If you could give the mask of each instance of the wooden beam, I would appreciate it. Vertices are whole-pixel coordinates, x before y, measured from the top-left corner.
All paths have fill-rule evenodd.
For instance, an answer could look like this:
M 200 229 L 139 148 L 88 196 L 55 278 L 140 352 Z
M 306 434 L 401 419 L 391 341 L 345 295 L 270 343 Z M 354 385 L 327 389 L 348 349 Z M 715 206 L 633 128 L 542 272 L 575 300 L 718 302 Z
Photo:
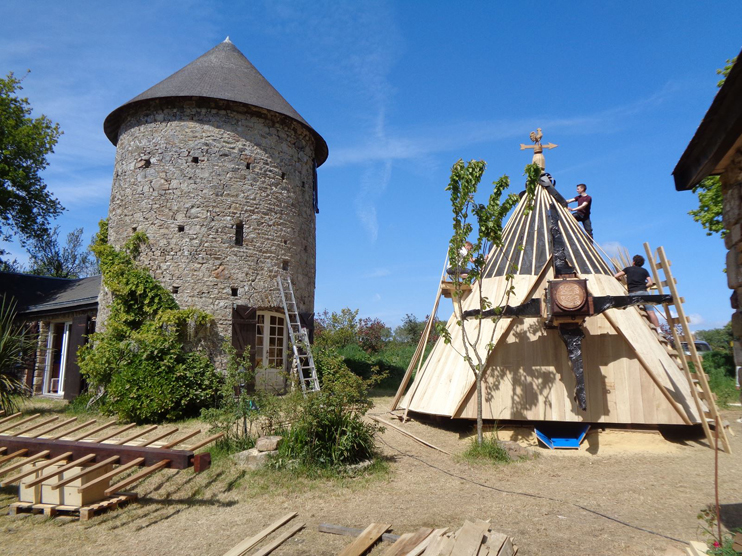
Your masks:
M 41 414 L 36 414 L 29 417 L 18 422 L 1 429 L 0 428 L 0 433 L 4 432 L 26 423 L 34 420 L 41 416 L 39 415 Z
M 166 467 L 170 463 L 169 460 L 163 460 L 153 465 L 145 468 L 134 475 L 123 480 L 107 489 L 104 494 L 109 497 L 120 490 L 138 482 L 159 470 Z
M 7 486 L 48 467 L 62 460 L 68 460 L 72 453 L 66 453 L 51 459 L 38 466 L 15 475 L 0 482 L 0 487 Z
M 103 442 L 137 426 L 134 422 L 131 424 L 127 425 L 116 431 L 108 434 L 107 435 L 94 440 L 94 442 L 102 443 Z M 118 445 L 115 442 L 114 445 Z
M 178 431 L 179 430 L 177 427 L 171 430 L 160 434 L 144 442 L 139 445 L 141 447 L 148 446 Z
M 21 449 L 8 455 L 1 457 L 0 458 L 0 465 L 1 465 L 7 461 L 8 461 L 17 457 L 20 457 L 26 454 L 29 451 L 26 449 Z
M 240 556 L 251 549 L 274 531 L 298 515 L 295 511 L 280 518 L 254 536 L 246 539 L 242 541 L 226 552 L 223 556 Z
M 42 459 L 48 456 L 50 452 L 47 450 L 38 453 L 32 456 L 27 457 L 22 461 L 11 465 L 7 467 L 0 470 L 0 474 L 3 474 L 12 471 L 21 467 L 27 464 L 37 460 Z
M 296 524 L 276 539 L 252 555 L 254 556 L 266 556 L 281 545 L 284 542 L 304 527 L 306 525 L 303 523 Z
M 21 430 L 14 432 L 8 434 L 8 436 L 19 436 L 44 426 L 59 419 L 59 416 L 55 416 L 45 420 L 37 423 L 31 426 Z
M 435 446 L 420 438 L 389 422 L 372 415 L 368 415 L 369 418 L 392 428 L 411 438 L 420 443 L 426 446 L 441 452 L 448 455 L 452 455 L 451 453 L 444 450 Z
M 17 412 L 7 417 L 0 419 L 0 425 L 12 420 L 17 417 L 21 415 L 21 412 Z
M 46 475 L 43 475 L 36 479 L 25 484 L 25 486 L 29 488 L 35 486 L 61 474 L 72 468 L 80 466 L 96 458 L 96 454 L 89 454 L 86 456 L 72 461 L 66 465 L 53 471 L 53 472 Z
M 139 466 L 144 462 L 144 458 L 137 458 L 127 463 L 120 465 L 111 471 L 78 488 L 78 493 L 81 493 L 101 483 L 108 483 L 110 479 L 131 468 Z
M 60 439 L 72 433 L 87 427 L 97 422 L 98 420 L 94 419 L 84 423 L 76 426 L 56 436 L 50 438 L 54 440 Z
M 391 524 L 380 524 L 372 523 L 350 544 L 343 549 L 339 554 L 339 556 L 359 556 L 364 553 L 379 540 L 383 533 L 391 527 Z
M 181 450 L 129 445 L 117 445 L 110 443 L 102 443 L 85 441 L 53 440 L 46 438 L 9 437 L 0 436 L 0 445 L 6 446 L 10 450 L 27 449 L 31 455 L 37 452 L 46 450 L 50 451 L 52 457 L 69 451 L 73 452 L 73 458 L 79 458 L 94 452 L 98 457 L 97 461 L 113 456 L 119 456 L 121 465 L 141 457 L 145 458 L 145 466 L 149 466 L 167 458 L 171 463 L 170 468 L 177 469 L 184 469 L 193 466 L 194 453 L 189 450 Z
M 196 444 L 189 447 L 190 451 L 194 452 L 198 449 L 224 436 L 225 433 L 218 433 L 207 438 Z
M 63 427 L 78 419 L 74 416 L 73 418 L 63 421 L 41 431 L 37 431 L 32 437 L 37 438 L 43 435 Z
M 157 425 L 153 425 L 143 430 L 137 432 L 118 441 L 113 444 L 118 445 L 122 445 L 134 440 L 151 432 L 157 429 L 158 427 Z
M 50 485 L 52 490 L 56 490 L 86 475 L 105 467 L 110 464 L 115 463 L 119 460 L 119 456 L 113 456 L 95 465 L 86 468 L 81 471 L 54 484 Z
M 116 424 L 116 420 L 114 420 L 97 427 L 94 429 L 76 437 L 71 438 L 70 440 L 75 442 L 80 441 L 97 433 Z M 97 442 L 97 440 L 93 440 L 93 442 Z
M 181 443 L 186 440 L 198 435 L 202 432 L 199 430 L 192 432 L 184 435 L 162 446 L 161 449 L 169 449 Z

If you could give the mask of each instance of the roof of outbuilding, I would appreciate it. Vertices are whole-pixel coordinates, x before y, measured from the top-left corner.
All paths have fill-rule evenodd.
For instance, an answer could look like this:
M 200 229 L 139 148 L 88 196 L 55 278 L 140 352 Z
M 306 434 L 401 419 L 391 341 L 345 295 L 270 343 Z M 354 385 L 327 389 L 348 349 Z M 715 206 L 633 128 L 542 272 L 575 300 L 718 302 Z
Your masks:
M 298 122 L 307 128 L 315 138 L 315 156 L 318 167 L 327 159 L 328 149 L 325 141 L 298 113 L 234 45 L 228 38 L 183 68 L 126 103 L 119 107 L 109 114 L 104 123 L 104 130 L 111 143 L 117 144 L 119 131 L 125 111 L 132 106 L 149 100 L 179 97 L 197 97 L 230 101 L 261 108 L 286 116 Z
M 27 316 L 31 314 L 56 313 L 65 310 L 72 310 L 97 305 L 101 282 L 101 275 L 78 279 L 70 279 L 47 277 L 16 273 L 4 273 L 0 274 L 0 295 L 10 295 L 17 301 L 16 310 L 19 315 Z
M 734 64 L 697 130 L 673 171 L 676 190 L 680 191 L 691 189 L 709 175 L 718 175 L 725 169 L 732 156 L 738 149 L 742 149 L 742 96 L 742 63 L 740 59 L 741 51 L 737 58 L 738 62 Z

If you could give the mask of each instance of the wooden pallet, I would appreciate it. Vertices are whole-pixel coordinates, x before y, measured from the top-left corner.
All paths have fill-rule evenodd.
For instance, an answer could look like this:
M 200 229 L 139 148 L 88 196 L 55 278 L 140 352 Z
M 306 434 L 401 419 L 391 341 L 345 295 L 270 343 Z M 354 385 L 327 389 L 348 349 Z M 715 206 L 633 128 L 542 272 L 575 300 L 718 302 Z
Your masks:
M 63 515 L 77 517 L 82 521 L 86 521 L 105 512 L 122 507 L 131 502 L 136 500 L 138 496 L 136 493 L 118 493 L 118 495 L 95 504 L 81 507 L 76 506 L 45 504 L 38 504 L 22 502 L 12 503 L 9 507 L 9 515 L 15 515 L 23 513 L 42 514 L 48 517 L 53 517 L 59 515 Z

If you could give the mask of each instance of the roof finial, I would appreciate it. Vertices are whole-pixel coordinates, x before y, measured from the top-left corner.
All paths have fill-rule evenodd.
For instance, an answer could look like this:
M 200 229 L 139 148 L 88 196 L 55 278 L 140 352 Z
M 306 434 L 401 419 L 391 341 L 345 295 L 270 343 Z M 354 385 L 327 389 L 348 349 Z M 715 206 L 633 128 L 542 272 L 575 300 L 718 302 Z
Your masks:
M 226 43 L 230 43 L 231 45 L 231 41 L 229 36 L 227 36 L 225 40 L 222 42 Z

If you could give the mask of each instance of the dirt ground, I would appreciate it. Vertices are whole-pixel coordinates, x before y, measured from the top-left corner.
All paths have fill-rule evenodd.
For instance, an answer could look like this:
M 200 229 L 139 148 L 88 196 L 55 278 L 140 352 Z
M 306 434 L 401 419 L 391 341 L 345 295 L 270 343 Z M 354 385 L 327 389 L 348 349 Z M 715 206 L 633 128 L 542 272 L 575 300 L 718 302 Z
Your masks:
M 389 427 L 378 442 L 389 463 L 389 473 L 374 477 L 331 481 L 284 480 L 275 485 L 268 474 L 252 475 L 223 460 L 201 475 L 186 471 L 161 471 L 134 489 L 141 496 L 138 502 L 83 523 L 67 517 L 49 519 L 31 515 L 8 516 L 8 506 L 17 499 L 15 488 L 0 488 L 0 553 L 7 556 L 46 553 L 129 555 L 219 555 L 288 512 L 296 511 L 307 527 L 272 553 L 279 555 L 336 555 L 352 538 L 317 532 L 320 522 L 363 529 L 372 522 L 389 523 L 397 535 L 423 527 L 458 529 L 466 518 L 490 519 L 494 529 L 514 537 L 521 554 L 578 555 L 663 555 L 669 547 L 682 547 L 679 541 L 702 540 L 697 513 L 714 499 L 714 451 L 698 440 L 666 440 L 657 432 L 599 431 L 590 433 L 579 451 L 551 451 L 534 445 L 538 458 L 507 465 L 473 465 L 419 444 Z M 742 438 L 741 410 L 722 412 L 736 435 L 731 439 L 734 455 L 719 454 L 719 488 L 724 522 L 729 528 L 742 527 Z M 415 420 L 404 425 L 404 429 L 453 454 L 462 452 L 470 440 L 471 430 L 444 428 Z M 391 398 L 378 398 L 372 413 L 397 424 L 386 412 Z M 382 555 L 385 545 L 375 547 L 371 555 Z

